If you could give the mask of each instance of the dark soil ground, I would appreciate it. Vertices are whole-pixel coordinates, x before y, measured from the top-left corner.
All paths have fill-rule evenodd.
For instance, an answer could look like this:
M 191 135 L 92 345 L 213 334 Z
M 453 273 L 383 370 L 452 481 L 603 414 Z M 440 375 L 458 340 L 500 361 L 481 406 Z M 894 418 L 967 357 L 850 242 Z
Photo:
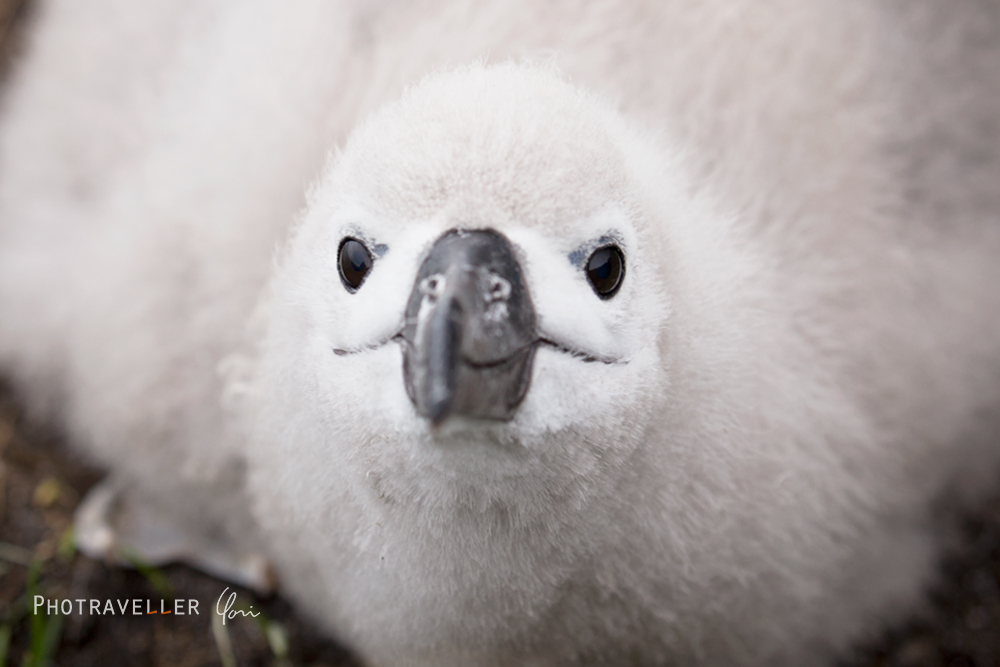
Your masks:
M 90 469 L 68 451 L 56 433 L 28 425 L 0 377 L 0 666 L 122 667 L 259 667 L 270 666 L 359 667 L 346 650 L 325 638 L 307 622 L 297 617 L 289 604 L 279 597 L 260 599 L 248 590 L 238 589 L 236 608 L 264 612 L 256 618 L 237 616 L 222 627 L 213 609 L 228 584 L 181 565 L 139 570 L 110 567 L 75 552 L 71 529 L 73 512 L 87 490 L 100 479 L 100 472 Z M 152 610 L 169 609 L 171 599 L 199 600 L 199 615 L 123 614 L 116 608 L 114 616 L 72 613 L 66 616 L 31 613 L 35 594 L 51 600 L 111 600 L 115 603 L 138 599 L 144 612 L 147 599 Z M 0 93 L 17 57 L 24 49 L 25 25 L 32 20 L 33 0 L 0 0 Z
M 264 612 L 255 619 L 238 616 L 221 628 L 215 607 L 227 584 L 180 565 L 141 571 L 106 566 L 74 551 L 71 530 L 73 512 L 81 497 L 100 477 L 65 451 L 56 437 L 26 425 L 9 394 L 0 389 L 0 665 L 40 666 L 49 663 L 64 667 L 145 666 L 181 667 L 294 665 L 358 667 L 345 650 L 325 639 L 307 623 L 296 617 L 289 605 L 278 597 L 263 599 L 246 590 L 237 588 L 239 608 Z M 32 601 L 37 594 L 49 600 L 93 599 L 119 601 L 141 599 L 140 611 L 160 609 L 160 599 L 165 600 L 164 610 L 171 609 L 171 599 L 198 599 L 199 615 L 123 614 L 116 607 L 114 616 L 72 613 L 66 616 L 33 615 Z
M 237 617 L 221 629 L 213 608 L 227 584 L 180 565 L 143 571 L 110 567 L 77 554 L 72 545 L 71 517 L 82 496 L 101 476 L 68 453 L 56 434 L 26 424 L 10 392 L 0 387 L 0 665 L 83 667 L 114 665 L 171 667 L 297 665 L 356 667 L 358 663 L 342 648 L 324 638 L 279 597 L 260 599 L 242 588 L 237 592 L 241 605 L 265 612 L 256 619 Z M 928 594 L 926 605 L 908 621 L 888 631 L 872 629 L 877 641 L 857 648 L 840 667 L 997 667 L 1000 663 L 1000 497 L 964 517 L 961 544 L 943 558 L 938 579 Z M 35 594 L 50 599 L 148 600 L 158 610 L 160 600 L 193 599 L 199 600 L 199 615 L 32 615 L 31 602 Z M 8 58 L 20 49 L 28 0 L 0 0 L 0 76 Z

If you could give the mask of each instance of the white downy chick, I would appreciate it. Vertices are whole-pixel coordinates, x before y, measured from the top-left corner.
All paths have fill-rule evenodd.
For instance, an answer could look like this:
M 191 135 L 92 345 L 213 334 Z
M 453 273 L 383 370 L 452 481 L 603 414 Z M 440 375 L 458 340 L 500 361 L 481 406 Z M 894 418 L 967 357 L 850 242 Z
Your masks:
M 544 66 L 470 66 L 426 79 L 358 128 L 314 189 L 300 226 L 278 268 L 252 413 L 259 419 L 250 455 L 252 498 L 268 535 L 282 535 L 290 587 L 352 645 L 379 664 L 511 664 L 614 663 L 626 654 L 642 664 L 808 664 L 829 658 L 830 648 L 912 598 L 934 552 L 913 501 L 948 478 L 949 470 L 907 470 L 932 442 L 900 442 L 878 422 L 880 405 L 841 377 L 881 348 L 822 350 L 802 330 L 827 329 L 821 344 L 843 346 L 840 333 L 863 308 L 884 305 L 894 288 L 884 268 L 851 262 L 794 278 L 831 292 L 858 287 L 865 275 L 838 275 L 836 269 L 865 271 L 884 291 L 852 304 L 796 302 L 789 257 L 692 188 L 675 150 Z M 489 338 L 495 276 L 515 285 L 499 305 L 533 312 L 530 333 L 501 331 L 503 345 Z M 906 303 L 863 325 L 866 336 L 906 336 L 901 318 L 926 316 Z M 479 394 L 499 395 L 491 381 L 524 398 L 498 421 L 485 421 Z M 519 271 L 455 248 L 508 246 Z M 620 255 L 622 277 L 611 287 L 588 270 L 609 261 L 608 248 Z M 886 386 L 924 368 L 913 358 L 893 359 Z M 797 248 L 811 263 L 837 262 L 836 247 Z M 523 367 L 530 370 L 530 387 L 520 385 Z

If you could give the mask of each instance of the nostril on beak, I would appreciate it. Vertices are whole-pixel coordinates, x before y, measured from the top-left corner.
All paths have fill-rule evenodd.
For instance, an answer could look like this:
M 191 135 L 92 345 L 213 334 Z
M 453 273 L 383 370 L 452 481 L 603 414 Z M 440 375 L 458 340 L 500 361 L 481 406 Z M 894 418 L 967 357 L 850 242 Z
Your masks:
M 428 298 L 432 304 L 437 301 L 444 289 L 445 283 L 445 277 L 439 273 L 424 279 L 420 282 L 419 289 L 421 294 Z
M 511 291 L 511 285 L 509 281 L 495 274 L 490 273 L 488 279 L 488 288 L 486 292 L 486 299 L 487 303 L 493 303 L 499 301 L 505 301 L 509 299 Z

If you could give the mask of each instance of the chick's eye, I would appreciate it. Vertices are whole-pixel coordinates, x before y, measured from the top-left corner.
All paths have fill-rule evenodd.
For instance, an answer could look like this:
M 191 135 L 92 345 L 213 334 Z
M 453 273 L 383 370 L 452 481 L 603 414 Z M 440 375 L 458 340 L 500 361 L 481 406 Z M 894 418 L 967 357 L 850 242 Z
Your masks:
M 620 248 L 614 245 L 610 245 L 595 250 L 588 260 L 586 267 L 586 276 L 597 295 L 603 299 L 610 299 L 617 293 L 621 286 L 625 273 L 625 265 L 624 256 Z
M 339 268 L 340 278 L 349 292 L 354 292 L 360 287 L 371 268 L 373 261 L 370 253 L 362 242 L 356 239 L 348 237 L 341 242 L 339 253 Z

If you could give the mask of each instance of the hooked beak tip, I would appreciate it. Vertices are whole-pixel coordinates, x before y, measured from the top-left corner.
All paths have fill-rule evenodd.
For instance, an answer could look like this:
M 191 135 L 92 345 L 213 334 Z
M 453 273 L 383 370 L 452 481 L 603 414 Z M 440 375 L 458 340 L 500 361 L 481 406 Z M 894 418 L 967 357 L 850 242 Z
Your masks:
M 440 401 L 428 407 L 426 416 L 429 418 L 432 428 L 436 430 L 440 428 L 450 415 L 451 401 Z

